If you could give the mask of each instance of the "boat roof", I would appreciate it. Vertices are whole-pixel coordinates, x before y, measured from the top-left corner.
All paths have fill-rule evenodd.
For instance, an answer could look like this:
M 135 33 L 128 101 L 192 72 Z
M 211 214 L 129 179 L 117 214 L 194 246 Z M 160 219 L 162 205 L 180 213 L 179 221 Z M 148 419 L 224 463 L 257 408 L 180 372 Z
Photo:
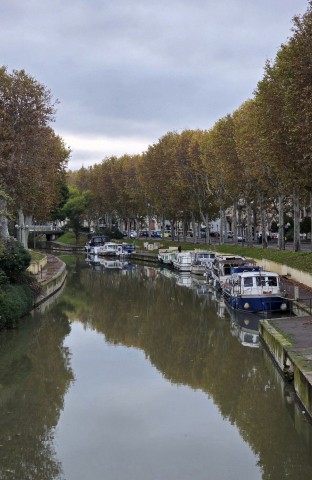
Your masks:
M 203 254 L 201 253 L 207 254 L 211 254 L 216 255 L 216 253 L 212 251 L 199 249 L 195 249 L 193 252 L 197 254 Z
M 253 265 L 242 265 L 240 266 L 235 266 L 231 268 L 231 272 L 232 274 L 236 274 L 255 272 L 260 272 L 261 268 L 261 267 Z
M 256 271 L 245 271 L 239 272 L 239 275 L 243 277 L 250 276 L 272 276 L 279 277 L 279 274 L 275 272 L 258 270 Z
M 250 260 L 244 257 L 234 256 L 226 256 L 228 257 L 219 258 L 219 257 L 216 259 L 219 264 L 237 265 L 246 265 L 247 262 L 250 265 L 255 265 L 255 261 L 254 260 Z
M 165 249 L 159 249 L 159 253 L 173 253 L 178 252 L 178 247 L 169 247 Z
M 201 255 L 210 256 L 210 258 L 214 257 L 217 255 L 213 252 L 200 250 L 195 250 L 194 252 L 196 256 L 197 256 Z

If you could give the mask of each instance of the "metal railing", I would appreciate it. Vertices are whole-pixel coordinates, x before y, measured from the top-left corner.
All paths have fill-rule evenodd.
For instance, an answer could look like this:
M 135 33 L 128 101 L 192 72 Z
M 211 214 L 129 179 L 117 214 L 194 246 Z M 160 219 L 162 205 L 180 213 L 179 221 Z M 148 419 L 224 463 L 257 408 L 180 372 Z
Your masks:
M 35 232 L 46 231 L 60 231 L 61 229 L 61 228 L 52 224 L 47 224 L 49 225 L 31 225 L 27 228 L 29 228 L 29 231 Z

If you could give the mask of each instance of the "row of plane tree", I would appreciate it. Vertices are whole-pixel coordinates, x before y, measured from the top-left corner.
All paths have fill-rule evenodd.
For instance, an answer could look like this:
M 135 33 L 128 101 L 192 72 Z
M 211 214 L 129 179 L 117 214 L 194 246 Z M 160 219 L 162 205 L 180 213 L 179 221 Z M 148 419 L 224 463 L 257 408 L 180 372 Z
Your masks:
M 285 215 L 291 213 L 294 224 L 294 250 L 300 250 L 300 216 L 302 208 L 311 213 L 312 175 L 312 89 L 311 76 L 312 54 L 311 44 L 312 28 L 312 4 L 310 0 L 305 15 L 294 17 L 292 37 L 281 46 L 274 60 L 265 64 L 263 78 L 259 81 L 252 97 L 246 101 L 235 111 L 220 119 L 208 130 L 187 130 L 180 132 L 169 132 L 141 154 L 106 158 L 101 163 L 69 173 L 68 181 L 82 191 L 87 190 L 91 191 L 93 199 L 88 208 L 88 218 L 117 217 L 126 221 L 133 219 L 137 221 L 155 215 L 162 219 L 169 219 L 173 227 L 178 221 L 184 223 L 201 222 L 208 227 L 211 220 L 219 216 L 221 240 L 226 231 L 225 215 L 228 208 L 232 208 L 232 229 L 236 239 L 241 215 L 244 210 L 246 242 L 250 242 L 256 226 L 260 225 L 263 230 L 262 238 L 265 246 L 268 220 L 274 218 L 279 228 L 279 247 L 283 249 L 283 241 L 285 234 Z

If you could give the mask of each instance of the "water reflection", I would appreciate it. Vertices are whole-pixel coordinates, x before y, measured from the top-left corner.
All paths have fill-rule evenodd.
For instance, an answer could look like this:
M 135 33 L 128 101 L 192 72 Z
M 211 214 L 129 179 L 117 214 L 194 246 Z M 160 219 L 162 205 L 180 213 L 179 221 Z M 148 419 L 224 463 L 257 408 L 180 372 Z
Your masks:
M 85 262 L 90 265 L 93 270 L 101 271 L 105 269 L 117 269 L 121 270 L 125 269 L 132 268 L 132 264 L 124 257 L 120 258 L 114 257 L 106 257 L 95 255 L 86 255 Z
M 64 348 L 62 344 L 65 336 L 69 334 L 70 330 L 68 321 L 63 312 L 65 306 L 59 303 L 57 307 L 54 303 L 54 313 L 45 313 L 44 319 L 38 311 L 24 320 L 22 326 L 19 330 L 12 332 L 1 332 L 0 341 L 0 473 L 0 479 L 25 479 L 48 480 L 62 478 L 62 467 L 55 454 L 54 439 L 54 430 L 58 423 L 60 412 L 63 408 L 64 397 L 73 379 L 73 375 L 70 365 L 70 355 L 68 349 Z
M 231 332 L 233 336 L 237 337 L 241 344 L 246 347 L 257 348 L 259 347 L 259 321 L 262 317 L 259 315 L 249 312 L 251 313 L 231 309 L 226 305 L 225 307 L 227 311 L 231 318 Z
M 0 379 L 1 419 L 0 478 L 4 480 L 15 478 L 48 479 L 65 478 L 69 480 L 113 478 L 148 479 L 188 479 L 191 475 L 198 479 L 281 479 L 304 480 L 312 478 L 311 427 L 298 408 L 291 391 L 284 383 L 262 348 L 242 348 L 241 335 L 233 334 L 235 329 L 254 327 L 231 317 L 221 299 L 200 279 L 178 277 L 172 272 L 150 267 L 130 266 L 125 269 L 104 268 L 96 271 L 81 258 L 68 258 L 69 277 L 64 292 L 58 304 L 43 314 L 37 313 L 18 330 L 1 336 Z
M 137 270 L 129 273 L 131 280 L 130 285 L 122 276 L 114 277 L 113 283 L 106 282 L 107 276 L 102 279 L 106 297 L 113 301 L 116 283 L 120 294 L 131 298 L 127 317 L 119 310 L 114 316 L 103 314 L 100 320 L 94 312 L 93 325 L 102 330 L 110 341 L 134 346 L 143 350 L 154 365 L 173 383 L 188 385 L 195 389 L 199 388 L 213 398 L 222 415 L 237 425 L 242 437 L 248 441 L 252 448 L 259 456 L 259 465 L 263 472 L 263 478 L 308 478 L 311 474 L 311 430 L 308 445 L 300 445 L 295 429 L 289 439 L 289 418 L 285 406 L 278 394 L 275 381 L 276 372 L 272 364 L 263 365 L 263 349 L 242 349 L 241 344 L 230 332 L 229 315 L 219 297 L 212 292 L 208 293 L 203 299 L 194 295 L 192 288 L 180 288 L 176 283 L 190 284 L 189 278 L 177 278 L 174 283 L 164 276 L 175 277 L 172 272 L 165 273 L 152 268 L 152 275 L 146 275 L 146 271 Z M 134 294 L 144 288 L 144 296 Z M 305 425 L 305 421 L 301 418 L 301 423 Z M 289 462 L 284 460 L 291 458 Z

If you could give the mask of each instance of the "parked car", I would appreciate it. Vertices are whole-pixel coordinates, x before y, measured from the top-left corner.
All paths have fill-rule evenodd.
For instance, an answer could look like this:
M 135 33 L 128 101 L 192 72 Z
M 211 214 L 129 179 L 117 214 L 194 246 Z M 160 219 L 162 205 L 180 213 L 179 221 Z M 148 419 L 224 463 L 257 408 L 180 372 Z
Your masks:
M 151 237 L 154 238 L 162 238 L 162 234 L 161 231 L 157 230 L 151 232 Z
M 140 237 L 144 237 L 148 238 L 149 236 L 149 232 L 148 230 L 144 230 L 142 231 L 141 231 L 139 235 Z
M 228 231 L 227 233 L 227 237 L 228 239 L 231 238 L 232 239 L 234 235 L 232 231 Z
M 240 242 L 245 242 L 245 237 L 243 236 L 237 236 L 237 241 Z
M 137 238 L 137 232 L 133 230 L 130 232 L 130 238 L 134 239 Z

